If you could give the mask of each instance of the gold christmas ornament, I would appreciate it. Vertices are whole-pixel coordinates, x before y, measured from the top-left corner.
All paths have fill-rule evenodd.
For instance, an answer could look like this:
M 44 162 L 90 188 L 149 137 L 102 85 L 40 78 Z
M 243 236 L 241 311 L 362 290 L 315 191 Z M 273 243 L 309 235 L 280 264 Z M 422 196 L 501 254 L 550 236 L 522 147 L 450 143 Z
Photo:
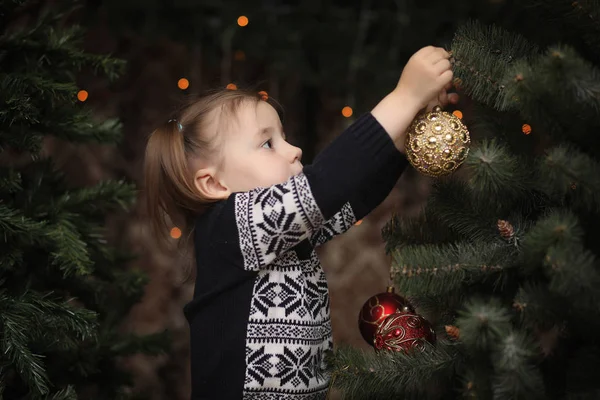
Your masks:
M 444 176 L 453 172 L 463 163 L 467 156 L 470 144 L 470 136 L 466 127 L 458 117 L 442 110 L 440 106 L 435 106 L 431 112 L 419 114 L 409 126 L 405 144 L 408 159 L 412 166 L 425 175 L 436 177 Z

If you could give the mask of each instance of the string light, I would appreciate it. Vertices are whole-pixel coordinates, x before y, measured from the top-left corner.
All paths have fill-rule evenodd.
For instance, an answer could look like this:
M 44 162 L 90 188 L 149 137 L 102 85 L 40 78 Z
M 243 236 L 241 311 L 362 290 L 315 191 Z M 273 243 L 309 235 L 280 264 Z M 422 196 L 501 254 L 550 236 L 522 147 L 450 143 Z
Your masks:
M 248 25 L 249 21 L 247 17 L 242 15 L 243 16 L 238 17 L 237 22 L 240 27 L 244 27 Z
M 459 110 L 454 110 L 452 114 L 456 116 L 457 118 L 462 119 L 463 117 L 463 113 Z
M 262 100 L 264 101 L 268 100 L 269 96 L 268 98 L 268 93 L 265 91 L 259 91 L 258 94 L 260 95 Z
M 88 96 L 88 92 L 85 90 L 80 90 L 77 94 L 77 99 L 82 102 L 84 102 L 87 100 Z
M 522 127 L 522 131 L 525 135 L 529 135 L 531 133 L 532 129 L 530 125 L 528 124 L 523 124 Z
M 351 107 L 349 106 L 344 106 L 342 110 L 342 115 L 347 118 L 351 117 L 353 113 L 353 111 Z
M 178 88 L 182 90 L 186 90 L 189 86 L 189 80 L 185 78 L 182 78 L 178 80 Z
M 178 239 L 180 238 L 182 234 L 181 229 L 177 227 L 173 227 L 170 231 L 170 236 L 174 239 Z
M 237 86 L 233 83 L 229 83 L 226 87 L 226 89 L 231 90 L 237 90 Z

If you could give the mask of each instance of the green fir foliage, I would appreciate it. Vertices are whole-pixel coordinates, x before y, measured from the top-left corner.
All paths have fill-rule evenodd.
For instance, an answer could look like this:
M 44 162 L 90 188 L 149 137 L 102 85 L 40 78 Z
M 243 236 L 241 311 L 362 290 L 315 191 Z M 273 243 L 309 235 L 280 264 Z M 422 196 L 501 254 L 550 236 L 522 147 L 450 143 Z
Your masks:
M 0 1 L 0 86 L 0 149 L 2 161 L 0 167 L 0 360 L 0 398 L 73 400 L 80 398 L 108 399 L 127 398 L 131 377 L 119 364 L 119 358 L 141 353 L 155 355 L 167 349 L 170 338 L 165 331 L 141 337 L 121 330 L 120 325 L 132 306 L 141 299 L 148 278 L 144 273 L 127 270 L 126 264 L 133 256 L 109 245 L 104 227 L 108 213 L 128 211 L 136 198 L 136 190 L 132 184 L 121 180 L 107 180 L 90 187 L 74 187 L 69 185 L 66 172 L 57 167 L 51 156 L 42 153 L 45 136 L 79 144 L 92 143 L 116 144 L 121 135 L 119 122 L 114 120 L 96 121 L 91 111 L 77 101 L 76 74 L 84 68 L 114 79 L 123 71 L 124 63 L 108 56 L 91 54 L 82 50 L 84 30 L 70 22 L 78 5 L 73 0 L 42 6 L 38 2 Z
M 472 107 L 465 109 L 465 122 L 470 129 L 473 143 L 468 157 L 459 173 L 433 181 L 431 195 L 417 218 L 394 216 L 382 232 L 392 259 L 392 274 L 397 292 L 408 298 L 420 313 L 433 324 L 438 341 L 421 352 L 392 353 L 340 348 L 330 358 L 334 386 L 350 399 L 598 399 L 600 382 L 597 377 L 600 366 L 600 264 L 599 260 L 600 226 L 600 94 L 599 1 L 529 1 L 525 2 L 527 10 L 537 12 L 546 25 L 540 25 L 540 31 L 566 29 L 564 37 L 582 39 L 551 44 L 511 29 L 471 21 L 458 28 L 451 46 L 456 83 L 463 96 L 470 99 Z M 524 135 L 522 125 L 529 124 L 533 130 Z

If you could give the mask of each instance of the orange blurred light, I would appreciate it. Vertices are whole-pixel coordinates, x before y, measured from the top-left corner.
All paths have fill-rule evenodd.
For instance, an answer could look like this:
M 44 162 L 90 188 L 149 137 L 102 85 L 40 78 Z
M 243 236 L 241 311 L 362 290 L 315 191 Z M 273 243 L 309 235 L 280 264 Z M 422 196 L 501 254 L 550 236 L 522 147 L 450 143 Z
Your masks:
M 363 219 L 359 220 L 355 223 L 355 226 L 357 226 L 361 225 L 363 221 L 361 220 Z
M 456 116 L 457 118 L 462 119 L 463 117 L 463 113 L 459 110 L 454 110 L 452 114 Z
M 246 58 L 245 52 L 241 50 L 237 50 L 234 54 L 234 59 L 237 61 L 244 61 Z
M 268 93 L 265 91 L 259 91 L 258 93 L 264 101 L 268 100 L 269 96 L 268 98 Z
M 229 83 L 226 87 L 226 89 L 233 90 L 237 90 L 237 86 L 235 84 L 231 83 Z
M 347 118 L 352 116 L 353 112 L 352 108 L 349 106 L 344 106 L 342 110 L 342 115 Z
M 178 80 L 178 84 L 177 84 L 179 89 L 184 90 L 188 88 L 189 86 L 189 80 L 185 78 L 182 78 Z
M 523 124 L 522 127 L 522 131 L 525 135 L 529 135 L 531 133 L 532 129 L 530 125 L 528 124 Z
M 87 100 L 88 96 L 88 92 L 85 90 L 80 90 L 77 94 L 77 99 L 82 102 L 84 102 Z
M 247 17 L 245 16 L 240 16 L 239 18 L 238 16 L 237 22 L 240 27 L 244 27 L 248 25 L 249 21 Z
M 178 239 L 180 238 L 182 234 L 181 229 L 177 227 L 173 227 L 170 231 L 170 236 L 174 239 Z

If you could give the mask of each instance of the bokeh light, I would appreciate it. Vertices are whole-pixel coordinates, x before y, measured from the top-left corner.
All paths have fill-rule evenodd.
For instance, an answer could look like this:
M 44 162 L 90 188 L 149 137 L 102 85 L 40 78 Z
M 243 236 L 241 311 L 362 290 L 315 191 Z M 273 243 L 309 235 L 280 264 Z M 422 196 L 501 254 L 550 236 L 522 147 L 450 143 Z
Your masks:
M 77 94 L 77 99 L 82 102 L 84 102 L 87 100 L 88 96 L 88 92 L 85 90 L 80 90 Z
M 190 84 L 189 85 L 189 80 L 185 78 L 182 78 L 178 80 L 178 88 L 182 90 L 184 90 L 188 88 Z
M 182 234 L 181 229 L 177 227 L 173 227 L 170 231 L 170 236 L 174 239 L 178 239 L 180 238 Z

